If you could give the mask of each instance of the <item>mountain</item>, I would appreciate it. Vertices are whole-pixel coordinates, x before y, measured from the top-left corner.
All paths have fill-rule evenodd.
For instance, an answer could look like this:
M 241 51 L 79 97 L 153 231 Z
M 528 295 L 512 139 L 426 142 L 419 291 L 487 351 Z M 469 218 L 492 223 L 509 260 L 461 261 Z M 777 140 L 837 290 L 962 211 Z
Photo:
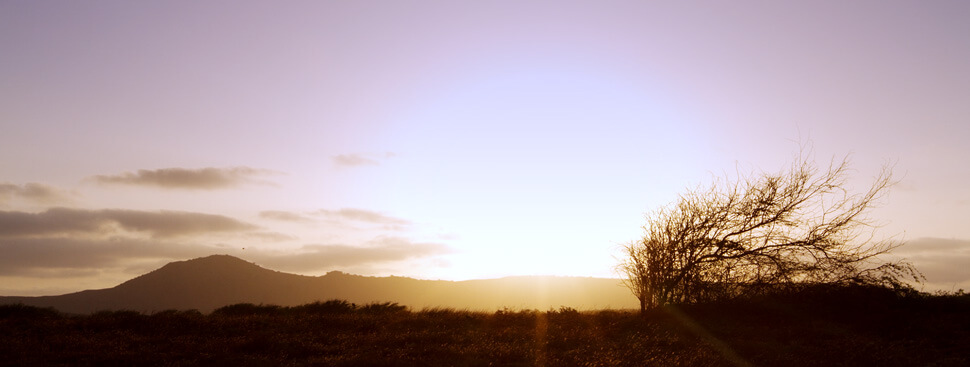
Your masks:
M 333 272 L 317 277 L 299 275 L 270 270 L 238 258 L 226 255 L 215 255 L 186 261 L 177 261 L 108 289 L 90 290 L 55 296 L 25 297 L 0 297 L 0 304 L 22 303 L 28 305 L 54 308 L 64 312 L 85 314 L 103 310 L 132 310 L 148 313 L 172 309 L 187 310 L 193 308 L 207 313 L 221 306 L 239 303 L 270 304 L 290 306 L 334 299 L 341 299 L 360 304 L 379 302 L 395 302 L 416 309 L 439 307 L 488 311 L 504 308 L 541 310 L 563 306 L 579 309 L 637 308 L 636 300 L 617 278 L 546 277 L 534 276 L 462 281 L 422 280 L 400 277 L 370 277 Z

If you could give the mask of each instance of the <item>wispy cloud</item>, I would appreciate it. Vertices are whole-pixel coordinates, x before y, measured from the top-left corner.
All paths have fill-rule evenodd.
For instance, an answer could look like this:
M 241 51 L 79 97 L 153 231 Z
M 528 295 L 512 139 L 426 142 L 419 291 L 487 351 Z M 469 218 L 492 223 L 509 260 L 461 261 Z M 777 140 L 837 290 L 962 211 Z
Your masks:
M 225 216 L 192 212 L 170 211 L 145 211 L 116 209 L 88 210 L 65 208 L 52 208 L 42 212 L 0 211 L 0 276 L 23 276 L 45 278 L 69 277 L 92 273 L 117 272 L 144 261 L 182 260 L 222 252 L 226 249 L 209 245 L 212 235 L 230 235 L 241 240 L 256 238 L 261 243 L 271 240 L 292 239 L 282 234 L 262 231 L 256 226 Z
M 270 210 L 266 211 L 259 212 L 259 218 L 269 219 L 288 222 L 311 223 L 315 221 L 314 220 L 301 214 L 293 212 L 283 211 Z
M 134 232 L 145 233 L 152 237 L 158 238 L 205 234 L 206 233 L 251 231 L 258 227 L 229 217 L 218 215 L 176 211 L 160 211 L 154 212 L 116 209 L 96 210 L 86 210 L 63 208 L 52 208 L 43 212 L 37 213 L 14 211 L 0 211 L 0 238 L 51 236 L 88 234 L 93 235 L 108 235 L 125 232 Z
M 333 157 L 333 162 L 340 166 L 369 166 L 367 165 L 375 166 L 380 164 L 378 161 L 355 154 L 350 154 L 348 155 L 338 155 Z
M 894 250 L 892 254 L 907 258 L 927 277 L 927 281 L 931 283 L 959 283 L 970 282 L 970 240 L 964 239 L 920 238 L 908 242 L 903 246 Z
M 370 166 L 377 166 L 381 164 L 381 161 L 395 157 L 396 153 L 386 152 L 387 153 L 377 155 L 373 154 L 345 154 L 334 156 L 332 158 L 335 165 L 347 167 Z
M 12 198 L 17 198 L 44 204 L 47 204 L 70 201 L 70 195 L 66 192 L 60 189 L 50 186 L 38 183 L 28 183 L 21 185 L 10 183 L 0 183 L 0 204 Z
M 440 243 L 417 241 L 405 237 L 374 235 L 384 230 L 409 225 L 409 221 L 373 211 L 350 208 L 310 212 L 266 211 L 258 213 L 261 219 L 300 223 L 330 222 L 345 226 L 363 223 L 362 232 L 344 239 L 312 244 L 286 251 L 267 243 L 283 241 L 292 242 L 300 239 L 285 233 L 272 232 L 258 226 L 226 216 L 193 212 L 110 209 L 91 210 L 57 207 L 38 212 L 16 211 L 0 211 L 0 277 L 27 277 L 56 279 L 103 274 L 129 274 L 133 266 L 138 267 L 138 272 L 147 271 L 166 261 L 182 260 L 221 253 L 235 255 L 275 269 L 297 272 L 355 268 L 364 270 L 404 261 L 434 257 L 452 252 L 451 248 Z
M 273 269 L 292 271 L 308 271 L 329 270 L 335 267 L 359 267 L 452 253 L 450 248 L 442 244 L 418 242 L 396 237 L 378 237 L 360 246 L 342 244 L 308 245 L 294 252 L 283 252 L 263 250 L 253 247 L 244 250 L 173 241 L 166 239 L 142 239 L 118 237 L 92 239 L 66 238 L 13 238 L 0 241 L 0 276 L 67 277 L 110 269 L 124 268 L 139 260 L 182 260 L 228 252 Z
M 296 253 L 276 256 L 265 254 L 259 258 L 257 262 L 264 263 L 271 267 L 296 271 L 309 271 L 341 267 L 356 266 L 392 262 L 451 253 L 452 249 L 442 244 L 421 242 L 414 242 L 405 238 L 380 236 L 360 246 L 354 246 L 341 244 L 311 245 L 304 246 L 301 250 Z
M 402 226 L 411 224 L 411 222 L 403 219 L 385 215 L 378 212 L 360 209 L 348 208 L 344 208 L 336 211 L 322 209 L 315 212 L 313 214 L 325 217 L 331 219 L 345 220 L 352 221 L 394 226 Z
M 94 181 L 103 184 L 117 184 L 156 187 L 170 189 L 199 189 L 208 190 L 228 188 L 250 183 L 259 183 L 266 184 L 270 182 L 258 178 L 279 173 L 275 171 L 245 167 L 217 168 L 210 167 L 198 169 L 176 168 L 168 168 L 152 170 L 139 170 L 135 172 L 127 172 L 117 175 L 99 175 L 93 177 Z
M 150 240 L 125 238 L 89 239 L 65 238 L 17 238 L 0 240 L 0 251 L 5 255 L 0 257 L 0 276 L 67 277 L 85 273 L 129 266 L 132 260 L 147 259 L 184 259 L 205 256 L 213 253 L 213 249 L 208 247 Z
M 256 232 L 250 232 L 246 233 L 243 237 L 260 241 L 261 242 L 280 242 L 297 240 L 298 237 L 284 233 L 268 231 L 258 231 Z
M 272 210 L 263 211 L 258 214 L 260 218 L 286 222 L 299 223 L 314 223 L 322 221 L 326 223 L 343 227 L 354 227 L 358 224 L 375 225 L 382 226 L 382 229 L 399 231 L 405 229 L 405 227 L 411 225 L 410 221 L 404 219 L 391 216 L 378 212 L 369 210 L 353 208 L 345 208 L 337 210 L 332 210 L 322 209 L 311 212 L 299 212 Z

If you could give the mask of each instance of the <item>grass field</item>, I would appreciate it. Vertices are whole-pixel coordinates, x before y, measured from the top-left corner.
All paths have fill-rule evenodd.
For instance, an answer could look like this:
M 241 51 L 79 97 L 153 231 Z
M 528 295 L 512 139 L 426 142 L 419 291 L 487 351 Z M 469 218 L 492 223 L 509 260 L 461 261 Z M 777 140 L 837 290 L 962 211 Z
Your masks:
M 392 303 L 357 306 L 340 300 L 291 307 L 242 304 L 223 307 L 208 315 L 192 311 L 166 311 L 147 315 L 125 311 L 103 312 L 90 315 L 65 315 L 52 310 L 18 305 L 0 305 L 0 365 L 310 365 L 333 366 L 657 366 L 678 365 L 717 366 L 745 365 L 784 366 L 970 366 L 970 298 L 965 295 L 898 295 L 888 290 L 841 289 L 819 292 L 659 309 L 642 316 L 632 311 L 578 312 L 567 307 L 550 311 L 502 310 L 490 313 L 442 309 L 410 310 Z

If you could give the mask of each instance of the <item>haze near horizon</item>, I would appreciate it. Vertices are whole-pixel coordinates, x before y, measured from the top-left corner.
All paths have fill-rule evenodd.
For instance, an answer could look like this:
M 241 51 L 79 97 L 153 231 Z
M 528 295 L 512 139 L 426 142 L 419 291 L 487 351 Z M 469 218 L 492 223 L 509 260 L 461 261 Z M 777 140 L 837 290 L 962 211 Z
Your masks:
M 276 270 L 312 275 L 338 270 L 355 274 L 457 280 L 533 275 L 613 277 L 620 244 L 640 237 L 644 214 L 672 201 L 685 190 L 725 176 L 784 169 L 806 143 L 819 163 L 850 154 L 855 170 L 851 187 L 863 188 L 889 163 L 900 180 L 872 217 L 885 225 L 876 234 L 908 243 L 893 253 L 910 259 L 927 277 L 926 290 L 970 288 L 970 147 L 964 142 L 970 135 L 970 38 L 970 5 L 962 2 L 736 2 L 724 4 L 622 1 L 362 2 L 172 2 L 156 3 L 54 1 L 0 3 L 0 243 L 0 295 L 47 295 L 110 287 L 169 262 L 217 254 L 230 254 Z

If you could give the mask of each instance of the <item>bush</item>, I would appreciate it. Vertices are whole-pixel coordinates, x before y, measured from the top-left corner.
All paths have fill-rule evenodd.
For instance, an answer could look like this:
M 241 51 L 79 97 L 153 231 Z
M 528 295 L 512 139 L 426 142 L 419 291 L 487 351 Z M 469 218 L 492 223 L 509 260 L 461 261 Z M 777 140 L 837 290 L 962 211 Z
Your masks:
M 359 311 L 363 313 L 372 314 L 378 314 L 382 315 L 387 314 L 393 314 L 402 313 L 407 311 L 407 307 L 394 302 L 385 302 L 383 303 L 374 303 L 366 305 L 360 308 Z
M 222 316 L 245 316 L 278 314 L 282 307 L 275 305 L 257 305 L 250 303 L 239 303 L 241 304 L 228 305 L 214 310 L 212 314 Z
M 344 300 L 329 300 L 325 302 L 319 302 L 319 301 L 303 305 L 291 307 L 290 310 L 295 313 L 304 314 L 333 315 L 331 314 L 345 314 L 354 312 L 359 307 L 355 304 Z
M 714 182 L 709 188 L 698 188 L 680 196 L 678 200 L 648 216 L 643 237 L 624 246 L 625 256 L 618 268 L 626 277 L 625 282 L 640 302 L 640 312 L 670 304 L 699 303 L 733 298 L 755 293 L 822 283 L 842 286 L 855 284 L 889 286 L 899 293 L 915 293 L 907 281 L 922 282 L 922 274 L 907 262 L 884 261 L 880 258 L 901 244 L 893 241 L 874 241 L 863 233 L 876 230 L 877 225 L 867 218 L 869 211 L 894 182 L 889 168 L 885 168 L 868 191 L 852 195 L 847 188 L 848 160 L 835 161 L 824 171 L 805 158 L 799 158 L 788 171 Z
M 19 304 L 0 305 L 0 319 L 40 319 L 57 318 L 61 317 L 61 314 L 53 308 L 44 308 L 26 305 L 18 303 Z

